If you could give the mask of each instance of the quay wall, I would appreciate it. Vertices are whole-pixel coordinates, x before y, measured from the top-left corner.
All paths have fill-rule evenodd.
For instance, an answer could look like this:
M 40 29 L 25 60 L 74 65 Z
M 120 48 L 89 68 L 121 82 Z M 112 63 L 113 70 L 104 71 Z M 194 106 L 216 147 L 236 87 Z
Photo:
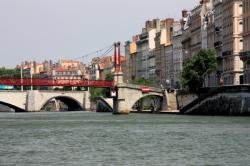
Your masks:
M 179 108 L 181 113 L 185 114 L 206 115 L 250 115 L 250 85 L 238 85 L 236 86 L 225 86 L 214 88 L 207 88 L 200 93 L 196 95 L 192 94 L 188 94 L 182 93 L 177 94 L 178 108 Z

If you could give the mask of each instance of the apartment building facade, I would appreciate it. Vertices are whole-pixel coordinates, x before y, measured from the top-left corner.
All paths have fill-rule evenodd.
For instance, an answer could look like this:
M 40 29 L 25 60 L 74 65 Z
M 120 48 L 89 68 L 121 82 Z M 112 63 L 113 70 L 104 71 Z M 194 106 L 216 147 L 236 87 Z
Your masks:
M 183 57 L 182 40 L 182 30 L 181 23 L 179 22 L 175 22 L 173 28 L 173 81 L 172 81 L 175 88 L 179 89 L 181 86 L 181 74 L 183 66 Z
M 187 11 L 188 10 L 183 10 L 182 13 L 182 18 L 181 22 L 182 28 L 182 37 L 181 42 L 182 40 L 183 57 L 183 61 L 185 61 L 191 57 L 192 56 L 191 49 L 191 27 L 190 29 L 191 23 L 191 12 Z
M 127 82 L 129 82 L 137 80 L 141 78 L 147 79 L 151 79 L 151 80 L 155 79 L 156 66 L 155 57 L 156 59 L 155 50 L 156 46 L 155 41 L 156 35 L 160 30 L 160 20 L 158 19 L 154 19 L 152 20 L 146 21 L 145 25 L 146 26 L 142 28 L 142 30 L 141 34 L 136 35 L 132 37 L 132 41 L 130 42 L 131 41 L 126 42 L 125 46 L 125 50 L 126 64 L 129 68 L 127 71 L 130 73 L 126 74 L 127 76 Z
M 242 84 L 243 82 L 243 63 L 240 58 L 240 54 L 243 50 L 243 20 L 242 16 L 243 12 L 242 0 L 223 0 L 222 7 L 222 36 L 223 40 L 222 55 L 222 60 L 223 66 L 222 77 L 225 85 L 235 85 Z
M 222 9 L 222 0 L 214 0 L 214 20 L 214 47 L 216 54 L 218 63 L 217 72 L 216 70 L 217 78 L 217 84 L 215 84 L 215 86 L 222 85 L 224 82 L 222 76 L 223 67 L 223 63 L 222 60 L 223 60 L 222 56 L 223 32 L 223 26 Z
M 241 58 L 244 62 L 244 83 L 250 84 L 250 64 L 247 62 L 249 58 L 250 54 L 250 0 L 243 0 L 243 34 L 243 52 L 241 54 Z
M 194 8 L 194 9 L 191 10 L 190 23 L 190 30 L 191 34 L 190 47 L 191 56 L 195 53 L 199 52 L 199 51 L 202 47 L 201 24 L 201 15 L 200 17 L 201 9 L 201 5 L 199 5 Z

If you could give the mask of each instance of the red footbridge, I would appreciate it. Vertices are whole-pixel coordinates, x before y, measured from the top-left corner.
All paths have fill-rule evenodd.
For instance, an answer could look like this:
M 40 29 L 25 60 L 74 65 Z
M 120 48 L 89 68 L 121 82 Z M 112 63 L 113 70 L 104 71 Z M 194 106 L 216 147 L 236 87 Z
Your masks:
M 115 86 L 115 82 L 114 81 L 90 80 L 83 80 L 65 79 L 59 79 L 35 78 L 22 78 L 24 79 L 16 78 L 0 78 L 0 85 L 20 86 L 61 86 L 68 87 L 66 86 L 77 87 L 91 87 L 104 88 L 113 87 Z

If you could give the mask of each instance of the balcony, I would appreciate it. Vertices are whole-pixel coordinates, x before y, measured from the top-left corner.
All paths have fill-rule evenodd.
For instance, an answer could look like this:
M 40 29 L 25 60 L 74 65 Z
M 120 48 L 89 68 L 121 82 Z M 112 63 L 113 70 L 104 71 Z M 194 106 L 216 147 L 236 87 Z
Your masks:
M 216 34 L 220 33 L 222 28 L 217 26 L 218 27 L 214 27 L 216 28 L 214 29 Z
M 155 58 L 155 54 L 150 54 L 149 56 L 148 54 L 148 59 Z
M 224 59 L 223 58 L 222 56 L 217 56 L 217 61 L 220 62 Z
M 246 52 L 241 52 L 240 55 L 240 59 L 244 61 L 246 61 L 247 60 L 249 55 L 250 55 L 250 51 L 244 51 Z
M 222 54 L 223 58 L 225 56 L 231 55 L 232 53 L 232 51 L 226 51 L 222 52 Z
M 214 3 L 214 5 L 217 5 L 222 4 L 222 0 L 215 0 Z
M 214 43 L 214 47 L 217 48 L 221 47 L 222 46 L 222 42 L 220 41 L 218 41 Z
M 142 40 L 149 38 L 148 37 L 148 33 L 143 33 L 139 35 L 139 39 Z

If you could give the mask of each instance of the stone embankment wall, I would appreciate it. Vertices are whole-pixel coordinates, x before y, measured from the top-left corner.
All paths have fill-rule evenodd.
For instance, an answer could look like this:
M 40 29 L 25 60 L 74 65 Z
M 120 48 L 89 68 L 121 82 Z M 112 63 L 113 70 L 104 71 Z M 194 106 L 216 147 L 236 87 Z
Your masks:
M 176 95 L 177 105 L 177 109 L 180 110 L 192 102 L 199 97 L 196 94 L 190 93 L 187 92 L 182 90 L 178 90 Z
M 173 93 L 169 93 L 167 94 L 168 104 L 167 102 L 168 110 L 166 111 L 171 112 L 176 112 L 178 110 L 177 105 L 176 93 L 174 91 Z
M 250 93 L 221 93 L 210 97 L 197 104 L 193 107 L 185 112 L 187 114 L 195 114 L 214 115 L 250 115 Z
M 207 90 L 206 93 L 201 93 L 199 94 L 199 98 L 197 98 L 192 101 L 190 99 L 190 102 L 186 105 L 180 105 L 182 106 L 180 110 L 180 112 L 186 114 L 207 115 L 250 115 L 250 86 L 248 85 L 239 85 L 237 86 L 225 86 L 216 88 L 212 88 Z

